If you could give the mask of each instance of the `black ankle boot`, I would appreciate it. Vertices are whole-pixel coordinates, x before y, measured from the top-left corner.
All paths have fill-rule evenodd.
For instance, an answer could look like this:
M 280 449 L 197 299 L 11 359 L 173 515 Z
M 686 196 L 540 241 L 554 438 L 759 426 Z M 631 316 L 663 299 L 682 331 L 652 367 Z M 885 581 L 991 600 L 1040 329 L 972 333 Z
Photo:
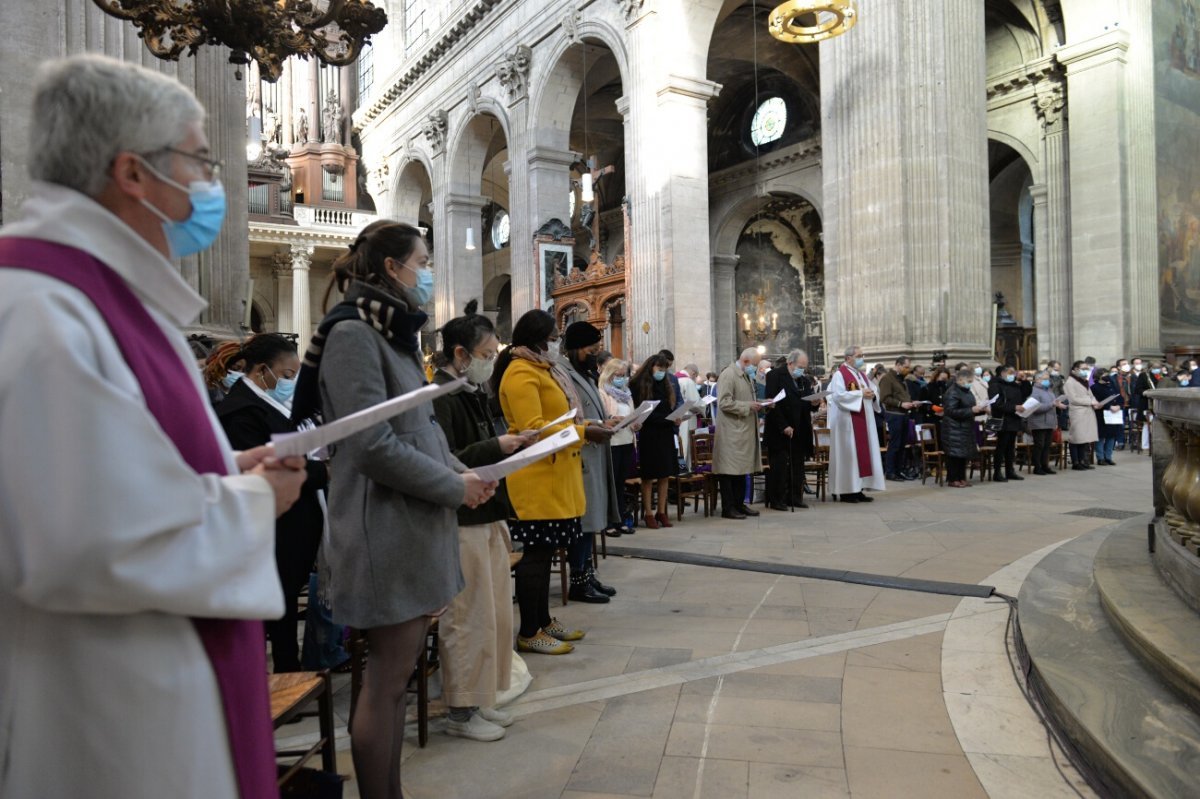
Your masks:
M 610 600 L 608 596 L 596 590 L 588 581 L 588 577 L 585 573 L 578 575 L 572 575 L 570 579 L 570 587 L 568 593 L 568 601 L 597 604 L 608 603 Z

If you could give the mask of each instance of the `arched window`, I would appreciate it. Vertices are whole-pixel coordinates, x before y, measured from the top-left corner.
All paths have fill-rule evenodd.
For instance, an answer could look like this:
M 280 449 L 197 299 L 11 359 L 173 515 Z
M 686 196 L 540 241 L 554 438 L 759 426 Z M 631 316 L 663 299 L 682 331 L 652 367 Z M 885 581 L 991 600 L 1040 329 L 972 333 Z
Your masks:
M 761 103 L 755 113 L 751 121 L 750 134 L 751 142 L 757 147 L 777 141 L 783 136 L 787 121 L 787 106 L 782 97 L 772 97 Z
M 504 211 L 498 211 L 494 220 L 491 233 L 493 246 L 498 250 L 501 249 L 509 243 L 510 235 L 510 218 L 508 213 Z

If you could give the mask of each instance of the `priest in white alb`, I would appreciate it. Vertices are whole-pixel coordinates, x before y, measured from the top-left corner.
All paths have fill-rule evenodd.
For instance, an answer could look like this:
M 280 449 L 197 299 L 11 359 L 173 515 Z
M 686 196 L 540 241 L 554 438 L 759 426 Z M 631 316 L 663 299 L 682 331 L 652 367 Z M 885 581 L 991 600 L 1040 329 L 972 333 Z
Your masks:
M 219 233 L 226 209 L 218 168 L 204 133 L 204 109 L 184 86 L 159 72 L 97 56 L 81 56 L 44 65 L 38 73 L 32 117 L 38 123 L 27 161 L 34 183 L 18 220 L 0 228 L 0 797 L 88 797 L 92 799 L 268 799 L 278 796 L 262 619 L 282 616 L 283 598 L 274 559 L 275 518 L 294 502 L 305 479 L 304 459 L 273 460 L 267 447 L 234 454 L 214 416 L 181 327 L 193 324 L 206 305 L 170 260 L 207 249 Z
M 844 351 L 844 363 L 834 371 L 829 387 L 828 408 L 828 422 L 830 433 L 829 491 L 842 501 L 852 503 L 874 501 L 863 489 L 885 490 L 885 482 L 875 417 L 881 410 L 875 386 L 865 372 L 865 361 L 861 347 L 851 346 Z

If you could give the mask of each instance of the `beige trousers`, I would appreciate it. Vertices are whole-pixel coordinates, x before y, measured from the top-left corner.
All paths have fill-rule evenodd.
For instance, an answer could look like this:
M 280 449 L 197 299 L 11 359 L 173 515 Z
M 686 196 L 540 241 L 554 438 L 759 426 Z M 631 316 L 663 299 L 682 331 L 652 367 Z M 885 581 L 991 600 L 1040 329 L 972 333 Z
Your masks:
M 510 545 L 506 522 L 500 521 L 485 525 L 460 527 L 459 533 L 461 566 L 466 585 L 439 619 L 439 643 L 444 699 L 448 707 L 494 706 L 497 692 L 507 690 L 510 685 L 513 638 L 512 584 L 509 562 Z

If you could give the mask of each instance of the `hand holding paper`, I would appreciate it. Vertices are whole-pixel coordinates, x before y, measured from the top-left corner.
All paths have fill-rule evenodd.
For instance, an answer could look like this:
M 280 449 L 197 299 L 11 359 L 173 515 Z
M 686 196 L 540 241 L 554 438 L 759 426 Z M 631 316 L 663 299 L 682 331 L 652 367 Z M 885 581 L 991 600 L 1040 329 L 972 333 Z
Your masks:
M 579 436 L 576 428 L 572 426 L 556 433 L 525 449 L 518 452 L 495 464 L 477 467 L 472 470 L 479 479 L 496 482 L 527 466 L 579 442 Z
M 276 457 L 301 456 L 310 451 L 336 443 L 410 409 L 446 394 L 452 393 L 469 384 L 465 377 L 455 381 L 441 385 L 428 385 L 315 428 L 298 432 L 272 435 L 271 441 Z
M 659 405 L 660 401 L 654 400 L 647 400 L 642 402 L 639 406 L 612 429 L 614 433 L 619 432 L 628 427 L 642 423 L 654 410 Z
M 786 398 L 786 389 L 781 389 L 777 395 L 770 399 L 761 401 L 759 404 L 764 407 L 770 407 Z
M 577 415 L 577 410 L 572 408 L 564 414 L 556 419 L 550 422 L 536 431 L 539 435 L 544 432 L 555 426 L 573 419 Z

